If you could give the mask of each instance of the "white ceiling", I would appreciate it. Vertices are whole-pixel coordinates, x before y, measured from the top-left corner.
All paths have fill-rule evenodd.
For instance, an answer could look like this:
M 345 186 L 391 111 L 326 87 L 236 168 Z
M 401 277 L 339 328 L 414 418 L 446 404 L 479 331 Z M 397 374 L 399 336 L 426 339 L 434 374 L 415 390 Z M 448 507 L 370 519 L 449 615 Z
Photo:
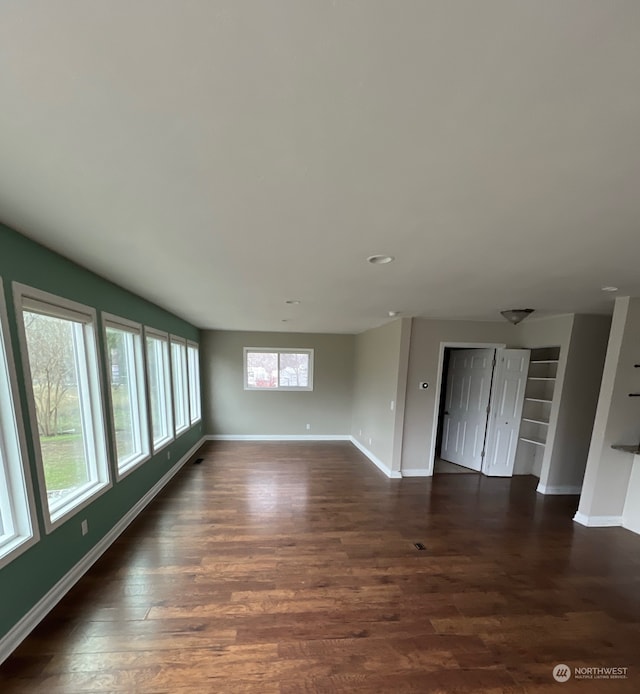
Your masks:
M 615 0 L 187 0 L 16 0 L 0 4 L 0 220 L 102 275 L 206 328 L 343 332 L 357 332 L 386 321 L 389 309 L 427 317 L 497 319 L 499 309 L 530 306 L 543 313 L 604 312 L 612 307 L 602 285 L 617 285 L 621 294 L 640 295 L 640 2 Z M 395 264 L 371 267 L 364 258 L 375 253 L 392 253 Z M 289 298 L 302 300 L 298 307 L 283 304 Z

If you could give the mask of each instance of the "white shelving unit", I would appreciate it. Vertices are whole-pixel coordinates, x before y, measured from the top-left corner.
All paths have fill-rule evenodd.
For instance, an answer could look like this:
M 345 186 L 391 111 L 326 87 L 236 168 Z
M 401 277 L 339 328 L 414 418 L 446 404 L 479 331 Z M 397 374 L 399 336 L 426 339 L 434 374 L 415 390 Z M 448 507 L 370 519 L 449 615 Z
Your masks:
M 560 349 L 559 347 L 532 348 L 519 436 L 519 443 L 516 461 L 516 466 L 524 470 L 530 470 L 535 474 L 539 475 L 544 449 L 546 444 L 556 380 Z

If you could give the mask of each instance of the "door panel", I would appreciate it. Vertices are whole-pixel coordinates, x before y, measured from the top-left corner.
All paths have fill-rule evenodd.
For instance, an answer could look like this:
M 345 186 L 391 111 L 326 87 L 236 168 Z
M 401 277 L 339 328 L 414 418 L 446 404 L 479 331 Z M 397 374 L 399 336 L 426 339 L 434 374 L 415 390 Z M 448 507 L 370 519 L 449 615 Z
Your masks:
M 530 354 L 529 350 L 499 349 L 496 355 L 496 365 L 485 460 L 483 469 L 484 474 L 492 476 L 512 476 L 521 419 Z
M 479 471 L 482 463 L 482 453 L 485 436 L 495 349 L 463 349 L 451 351 L 447 379 L 447 384 L 441 453 L 442 459 Z

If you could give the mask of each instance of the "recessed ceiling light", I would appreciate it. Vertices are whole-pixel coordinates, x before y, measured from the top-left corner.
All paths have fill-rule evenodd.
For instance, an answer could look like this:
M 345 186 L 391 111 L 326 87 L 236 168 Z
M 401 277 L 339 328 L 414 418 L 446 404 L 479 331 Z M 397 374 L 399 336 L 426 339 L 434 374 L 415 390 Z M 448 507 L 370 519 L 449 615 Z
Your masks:
M 612 286 L 604 286 L 603 288 L 602 286 L 602 291 L 609 292 L 614 292 L 618 291 L 618 287 Z
M 388 255 L 373 255 L 366 258 L 369 263 L 377 265 L 382 264 L 387 264 L 392 262 L 396 259 L 392 256 Z
M 295 300 L 289 299 L 291 300 L 286 300 L 285 303 L 291 305 L 298 305 L 302 302 L 299 300 Z

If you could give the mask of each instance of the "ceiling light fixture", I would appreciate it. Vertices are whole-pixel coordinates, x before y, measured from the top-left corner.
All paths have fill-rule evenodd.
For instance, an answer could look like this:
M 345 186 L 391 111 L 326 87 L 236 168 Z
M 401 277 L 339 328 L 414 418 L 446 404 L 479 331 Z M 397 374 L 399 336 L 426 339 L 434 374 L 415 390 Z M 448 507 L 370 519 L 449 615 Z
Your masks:
M 395 317 L 399 315 L 401 311 L 397 311 L 391 310 L 389 311 L 388 312 L 388 316 L 391 317 Z
M 604 286 L 603 288 L 602 286 L 602 291 L 607 292 L 614 292 L 618 291 L 618 287 L 612 286 Z
M 288 299 L 290 300 L 285 300 L 285 303 L 291 305 L 298 305 L 302 302 L 300 300 L 296 300 Z
M 377 265 L 387 264 L 392 262 L 396 259 L 392 256 L 388 255 L 372 255 L 367 258 L 367 261 L 372 264 Z
M 515 309 L 505 310 L 500 312 L 503 317 L 508 321 L 514 325 L 517 325 L 534 312 L 534 309 L 527 308 L 525 309 Z

